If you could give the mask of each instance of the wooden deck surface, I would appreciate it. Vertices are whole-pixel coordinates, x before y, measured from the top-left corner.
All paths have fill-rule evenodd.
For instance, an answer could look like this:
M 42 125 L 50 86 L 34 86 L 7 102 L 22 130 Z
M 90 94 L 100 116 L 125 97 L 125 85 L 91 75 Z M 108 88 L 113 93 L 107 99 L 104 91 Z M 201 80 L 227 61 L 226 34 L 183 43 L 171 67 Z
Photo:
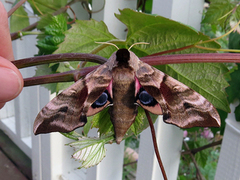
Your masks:
M 31 164 L 31 159 L 18 148 L 5 133 L 1 130 L 0 131 L 0 180 L 28 180 L 32 179 Z
M 1 150 L 0 153 L 0 179 L 3 180 L 28 180 L 15 165 L 11 161 Z

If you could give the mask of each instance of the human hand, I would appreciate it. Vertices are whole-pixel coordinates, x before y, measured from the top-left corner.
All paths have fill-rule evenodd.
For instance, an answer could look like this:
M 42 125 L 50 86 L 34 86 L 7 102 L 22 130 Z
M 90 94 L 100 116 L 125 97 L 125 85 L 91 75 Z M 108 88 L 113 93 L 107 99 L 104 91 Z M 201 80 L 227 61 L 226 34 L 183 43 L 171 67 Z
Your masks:
M 23 87 L 23 79 L 21 74 L 17 68 L 9 61 L 14 61 L 14 58 L 11 41 L 8 25 L 8 20 L 7 13 L 2 3 L 0 1 L 0 109 L 3 107 L 6 102 L 11 100 L 18 96 L 18 95 L 21 91 Z

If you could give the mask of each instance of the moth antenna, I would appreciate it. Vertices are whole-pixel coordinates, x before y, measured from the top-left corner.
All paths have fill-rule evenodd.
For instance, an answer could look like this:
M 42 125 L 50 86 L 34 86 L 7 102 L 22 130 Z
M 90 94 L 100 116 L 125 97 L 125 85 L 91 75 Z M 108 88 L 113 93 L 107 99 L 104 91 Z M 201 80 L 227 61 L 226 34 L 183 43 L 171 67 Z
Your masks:
M 140 44 L 149 44 L 151 43 L 143 42 L 138 42 L 133 44 L 129 47 L 128 51 L 129 50 L 134 46 Z
M 115 44 L 108 42 L 94 42 L 100 44 L 104 44 L 111 45 L 115 47 L 119 50 L 119 49 Z

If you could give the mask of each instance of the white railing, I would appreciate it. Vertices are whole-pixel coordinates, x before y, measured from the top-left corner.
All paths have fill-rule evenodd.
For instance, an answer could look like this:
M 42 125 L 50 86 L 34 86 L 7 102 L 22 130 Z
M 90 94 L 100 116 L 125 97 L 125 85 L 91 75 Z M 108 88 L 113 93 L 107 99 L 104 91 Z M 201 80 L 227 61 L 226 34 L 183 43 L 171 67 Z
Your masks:
M 32 169 L 33 179 L 40 180 L 53 180 L 57 179 L 70 180 L 78 179 L 87 180 L 122 180 L 122 166 L 123 162 L 124 142 L 119 145 L 107 145 L 107 154 L 103 161 L 97 166 L 92 168 L 78 170 L 79 163 L 70 158 L 73 152 L 71 147 L 63 146 L 70 141 L 58 133 L 53 133 L 45 135 L 33 136 L 32 129 L 33 122 L 37 114 L 40 110 L 50 99 L 49 92 L 43 87 L 36 86 L 25 88 L 18 98 L 13 101 L 8 103 L 0 112 L 0 127 L 32 160 Z M 182 132 L 177 128 L 173 126 L 164 124 L 160 118 L 155 125 L 161 155 L 168 176 L 170 180 L 176 179 L 177 175 L 182 139 Z M 165 15 L 165 16 L 182 22 L 191 25 L 197 29 L 200 27 L 201 15 L 203 4 L 203 0 L 180 1 L 176 0 L 154 0 L 153 14 Z M 151 139 L 150 131 L 148 129 L 141 133 L 138 165 L 136 179 L 139 180 L 162 179 L 162 175 L 156 161 Z M 118 9 L 122 9 L 126 7 L 135 9 L 137 0 L 105 0 L 105 8 L 98 13 L 92 15 L 95 20 L 102 20 L 107 24 L 109 31 L 119 38 L 124 39 L 126 34 L 124 25 L 115 18 L 114 13 L 118 13 Z M 24 37 L 23 40 L 17 40 L 13 42 L 14 53 L 16 59 L 31 57 L 37 53 L 35 37 Z M 30 77 L 34 75 L 34 67 L 20 70 L 24 77 Z M 93 6 L 94 10 L 98 10 L 103 5 L 103 0 L 93 0 Z M 78 10 L 81 6 L 75 5 L 74 9 L 77 14 L 84 11 Z M 7 9 L 9 10 L 11 7 L 2 1 Z M 88 18 L 88 14 L 86 13 L 80 16 Z M 94 130 L 90 133 L 97 133 Z

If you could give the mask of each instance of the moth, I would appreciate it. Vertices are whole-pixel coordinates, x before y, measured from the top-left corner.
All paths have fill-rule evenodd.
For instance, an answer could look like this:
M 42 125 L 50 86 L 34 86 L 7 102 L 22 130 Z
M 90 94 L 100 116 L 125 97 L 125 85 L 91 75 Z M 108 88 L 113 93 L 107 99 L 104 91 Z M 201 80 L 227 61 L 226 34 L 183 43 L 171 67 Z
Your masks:
M 132 52 L 126 49 L 120 49 L 113 53 L 107 62 L 100 66 L 95 70 L 91 72 L 58 95 L 44 107 L 38 114 L 34 123 L 34 134 L 57 132 L 70 132 L 77 128 L 85 125 L 87 121 L 87 117 L 95 114 L 107 107 L 114 128 L 116 141 L 119 145 L 127 131 L 133 123 L 137 115 L 139 106 L 154 114 L 163 115 L 164 122 L 178 126 L 182 128 L 201 127 L 220 127 L 220 118 L 218 112 L 211 103 L 202 96 L 182 83 L 169 76 L 155 68 L 143 62 Z

